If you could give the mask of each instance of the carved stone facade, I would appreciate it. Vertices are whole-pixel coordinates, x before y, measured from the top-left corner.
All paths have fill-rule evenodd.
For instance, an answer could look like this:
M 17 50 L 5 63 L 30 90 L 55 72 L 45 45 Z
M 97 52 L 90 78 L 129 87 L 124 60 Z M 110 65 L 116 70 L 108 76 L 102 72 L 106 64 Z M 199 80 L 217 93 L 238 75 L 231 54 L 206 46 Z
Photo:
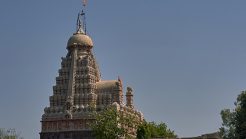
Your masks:
M 92 114 L 94 112 L 98 112 L 111 105 L 114 104 L 119 112 L 134 116 L 136 120 L 142 121 L 144 117 L 142 113 L 134 109 L 133 104 L 133 95 L 131 87 L 127 89 L 126 98 L 126 106 L 123 101 L 123 88 L 121 79 L 113 80 L 101 80 L 99 68 L 92 51 L 93 43 L 90 37 L 84 32 L 80 24 L 76 31 L 68 41 L 67 46 L 68 54 L 62 58 L 61 66 L 58 77 L 56 77 L 56 84 L 53 88 L 53 95 L 49 97 L 50 106 L 45 108 L 41 123 L 42 123 L 42 130 L 40 134 L 40 139 L 91 139 L 93 138 L 90 127 L 89 128 L 90 123 L 94 121 Z M 137 130 L 135 129 L 129 129 L 129 133 L 134 136 Z

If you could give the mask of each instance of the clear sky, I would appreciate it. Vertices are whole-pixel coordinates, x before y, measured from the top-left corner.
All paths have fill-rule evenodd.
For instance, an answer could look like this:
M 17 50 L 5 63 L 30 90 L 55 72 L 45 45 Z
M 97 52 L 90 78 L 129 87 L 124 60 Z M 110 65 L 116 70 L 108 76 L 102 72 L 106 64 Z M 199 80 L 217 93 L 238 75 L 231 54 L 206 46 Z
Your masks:
M 246 1 L 242 0 L 208 0 L 204 1 L 192 0 L 112 0 L 88 0 L 87 15 L 87 29 L 94 42 L 94 52 L 100 67 L 103 79 L 115 79 L 119 76 L 122 78 L 125 92 L 128 85 L 134 89 L 136 108 L 142 111 L 148 121 L 164 122 L 181 137 L 188 136 L 196 136 L 206 133 L 217 131 L 221 124 L 220 111 L 224 108 L 232 108 L 238 94 L 246 88 Z M 27 139 L 39 139 L 40 123 L 43 110 L 48 104 L 48 99 L 52 92 L 52 87 L 55 83 L 55 78 L 60 67 L 61 57 L 66 55 L 66 42 L 75 30 L 76 18 L 81 6 L 81 0 L 0 0 L 0 7 L 0 128 L 14 128 Z

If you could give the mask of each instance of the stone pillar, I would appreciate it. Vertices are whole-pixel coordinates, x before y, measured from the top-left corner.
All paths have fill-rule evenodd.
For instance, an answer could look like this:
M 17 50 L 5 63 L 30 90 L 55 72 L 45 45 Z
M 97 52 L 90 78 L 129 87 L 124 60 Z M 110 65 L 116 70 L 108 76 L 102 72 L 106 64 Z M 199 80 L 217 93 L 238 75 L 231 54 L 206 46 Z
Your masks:
M 131 87 L 127 87 L 126 98 L 126 106 L 132 108 L 133 108 L 133 95 L 132 88 Z

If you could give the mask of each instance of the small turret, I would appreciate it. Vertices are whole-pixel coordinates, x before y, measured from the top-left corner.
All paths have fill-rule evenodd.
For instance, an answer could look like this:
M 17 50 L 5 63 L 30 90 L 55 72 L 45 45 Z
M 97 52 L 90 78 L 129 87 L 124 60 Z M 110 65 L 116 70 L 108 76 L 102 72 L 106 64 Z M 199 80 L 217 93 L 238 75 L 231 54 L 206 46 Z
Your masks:
M 131 87 L 127 87 L 126 98 L 126 106 L 132 108 L 133 108 L 133 92 Z

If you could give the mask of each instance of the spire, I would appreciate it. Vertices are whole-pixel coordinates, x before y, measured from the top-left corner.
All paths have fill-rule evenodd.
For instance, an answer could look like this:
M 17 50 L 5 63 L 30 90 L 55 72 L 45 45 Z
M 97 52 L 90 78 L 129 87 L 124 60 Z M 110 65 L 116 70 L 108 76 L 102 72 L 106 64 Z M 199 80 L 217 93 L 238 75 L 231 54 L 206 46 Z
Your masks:
M 87 0 L 83 0 L 83 6 L 85 7 L 87 4 Z
M 84 10 L 87 4 L 87 0 L 83 0 L 83 7 L 81 11 L 81 12 L 78 13 L 77 22 L 76 33 L 85 34 L 87 34 L 86 27 L 86 18 Z
M 88 48 L 88 50 L 92 48 L 93 47 L 93 43 L 91 39 L 87 34 L 86 23 L 85 10 L 86 4 L 86 0 L 83 1 L 83 6 L 81 11 L 78 14 L 76 28 L 75 33 L 73 33 L 73 34 L 68 41 L 67 45 L 67 49 L 70 50 L 72 49 L 70 48 L 74 48 L 78 46 Z

